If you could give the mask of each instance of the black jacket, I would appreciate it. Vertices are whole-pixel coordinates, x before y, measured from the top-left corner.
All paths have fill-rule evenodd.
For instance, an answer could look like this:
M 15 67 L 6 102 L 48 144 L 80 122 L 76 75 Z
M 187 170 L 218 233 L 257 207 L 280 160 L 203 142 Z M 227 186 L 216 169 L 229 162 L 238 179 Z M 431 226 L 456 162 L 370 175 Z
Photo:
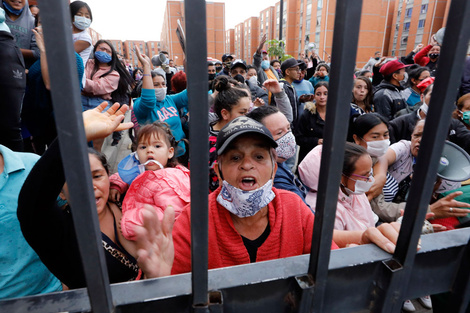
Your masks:
M 299 103 L 298 99 L 297 94 L 294 87 L 287 81 L 281 78 L 280 82 L 290 102 L 292 108 L 293 120 L 291 124 L 292 126 L 292 130 L 295 134 L 295 130 L 298 126 L 299 120 L 298 113 Z
M 389 122 L 389 126 L 390 138 L 391 143 L 397 142 L 401 140 L 411 140 L 411 135 L 416 124 L 419 118 L 416 111 L 408 114 L 401 116 Z M 447 140 L 451 141 L 459 146 L 469 153 L 470 153 L 470 132 L 459 120 L 452 118 L 450 123 L 449 132 L 448 130 Z
M 300 116 L 298 126 L 295 130 L 294 133 L 297 143 L 300 147 L 298 165 L 303 159 L 312 149 L 318 145 L 318 140 L 323 138 L 323 133 L 325 122 L 316 112 L 313 105 L 310 103 L 306 103 L 305 109 Z
M 402 109 L 406 108 L 406 101 L 403 97 L 400 91 L 403 90 L 403 87 L 394 85 L 387 81 L 383 80 L 377 87 L 374 92 L 374 97 L 373 102 L 375 107 L 375 111 L 381 115 L 388 120 L 392 120 L 397 112 Z

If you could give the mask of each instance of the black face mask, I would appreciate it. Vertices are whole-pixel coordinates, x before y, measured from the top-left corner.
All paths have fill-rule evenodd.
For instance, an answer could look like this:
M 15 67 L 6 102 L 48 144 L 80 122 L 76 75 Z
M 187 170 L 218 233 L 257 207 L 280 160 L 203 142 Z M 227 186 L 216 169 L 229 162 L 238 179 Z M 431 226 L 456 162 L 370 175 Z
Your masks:
M 218 66 L 217 68 L 216 66 L 216 72 L 220 72 L 222 70 L 222 66 Z
M 216 74 L 208 74 L 208 78 L 210 81 L 215 79 Z
M 233 77 L 233 78 L 243 84 L 245 83 L 245 80 L 243 76 L 239 74 L 237 74 L 237 75 Z
M 429 56 L 431 59 L 435 59 L 439 57 L 440 54 L 436 53 L 431 53 L 433 54 L 429 54 Z
M 381 58 L 379 57 L 375 57 L 375 61 L 376 59 L 377 61 Z

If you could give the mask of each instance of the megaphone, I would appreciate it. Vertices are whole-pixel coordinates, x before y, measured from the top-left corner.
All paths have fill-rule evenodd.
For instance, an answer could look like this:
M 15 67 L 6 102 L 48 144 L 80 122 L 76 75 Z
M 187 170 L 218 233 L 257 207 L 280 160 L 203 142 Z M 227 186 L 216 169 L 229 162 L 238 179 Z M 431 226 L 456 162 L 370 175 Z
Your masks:
M 445 27 L 444 27 L 440 29 L 434 34 L 434 38 L 436 42 L 440 45 L 442 45 L 444 39 L 445 31 Z
M 445 140 L 445 144 L 441 156 L 439 164 L 438 171 L 437 175 L 441 178 L 447 180 L 457 182 L 461 182 L 470 179 L 470 157 L 468 153 L 460 147 L 453 143 Z
M 154 55 L 151 60 L 152 64 L 156 67 L 158 66 L 162 66 L 162 64 L 168 64 L 169 62 L 165 54 L 161 53 L 157 54 L 159 55 Z

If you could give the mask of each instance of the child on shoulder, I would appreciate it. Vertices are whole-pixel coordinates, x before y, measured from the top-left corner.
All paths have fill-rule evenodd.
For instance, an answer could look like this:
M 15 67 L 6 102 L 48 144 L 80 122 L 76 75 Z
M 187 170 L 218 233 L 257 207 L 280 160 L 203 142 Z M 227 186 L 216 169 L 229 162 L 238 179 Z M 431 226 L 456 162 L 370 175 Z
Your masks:
M 135 240 L 134 225 L 143 225 L 142 210 L 145 205 L 151 205 L 156 209 L 159 219 L 162 220 L 165 209 L 170 205 L 174 207 L 176 218 L 180 214 L 185 206 L 190 203 L 190 174 L 187 168 L 177 163 L 175 155 L 178 145 L 168 125 L 163 122 L 155 122 L 142 127 L 137 134 L 137 150 L 121 161 L 118 167 L 118 174 L 112 175 L 111 180 L 110 200 L 119 200 L 122 194 L 128 189 L 124 199 L 122 208 L 121 231 L 126 239 Z

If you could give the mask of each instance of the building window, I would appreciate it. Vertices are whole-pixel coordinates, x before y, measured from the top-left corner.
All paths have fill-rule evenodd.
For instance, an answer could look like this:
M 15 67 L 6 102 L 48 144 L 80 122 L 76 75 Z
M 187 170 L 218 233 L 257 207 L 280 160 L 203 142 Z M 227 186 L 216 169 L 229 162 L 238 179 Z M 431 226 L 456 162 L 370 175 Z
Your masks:
M 306 14 L 309 15 L 311 15 L 312 8 L 312 4 L 307 4 L 306 10 Z
M 405 24 L 404 22 L 404 26 L 403 31 L 405 32 L 409 31 L 410 26 L 410 22 L 406 22 Z
M 422 6 L 421 4 L 421 9 L 420 13 L 422 14 L 426 14 L 428 9 L 428 4 L 423 4 Z
M 321 24 L 321 16 L 319 16 L 318 15 L 317 20 L 316 26 L 320 26 Z
M 269 18 L 269 11 L 267 11 L 266 14 L 266 19 Z
M 323 0 L 318 0 L 317 5 L 317 9 L 322 9 L 323 7 Z
M 412 8 L 408 8 L 407 10 L 406 8 L 405 16 L 406 18 L 410 18 L 412 15 Z
M 423 20 L 419 20 L 418 27 L 419 28 L 424 28 L 425 24 L 425 19 L 421 19 Z
M 401 45 L 406 45 L 408 40 L 408 36 L 403 36 L 405 37 L 402 37 L 401 41 Z

